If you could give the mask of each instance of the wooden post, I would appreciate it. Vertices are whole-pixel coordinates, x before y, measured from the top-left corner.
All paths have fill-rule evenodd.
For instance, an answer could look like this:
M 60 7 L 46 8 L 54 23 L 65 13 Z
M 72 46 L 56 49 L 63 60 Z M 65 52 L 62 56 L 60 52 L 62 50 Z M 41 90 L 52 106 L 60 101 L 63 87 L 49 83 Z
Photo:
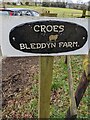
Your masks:
M 83 12 L 81 18 L 85 18 L 86 14 L 86 9 L 83 9 Z
M 90 52 L 88 56 L 84 56 L 83 66 L 84 70 L 84 71 L 81 78 L 80 82 L 75 93 L 76 106 L 78 107 L 80 103 L 80 101 L 81 101 L 86 90 L 90 82 Z M 69 120 L 71 118 L 70 111 L 70 106 L 67 112 L 65 120 Z M 73 118 L 73 120 L 74 120 L 74 119 Z
M 74 116 L 75 118 L 77 114 L 77 110 L 76 103 L 74 94 L 74 90 L 73 86 L 74 88 L 73 83 L 72 72 L 71 63 L 71 59 L 69 55 L 68 54 L 67 59 L 68 70 L 68 74 L 69 78 L 68 76 L 69 87 L 70 101 L 70 114 L 73 119 Z
M 50 110 L 50 101 L 51 87 L 52 80 L 53 66 L 53 58 L 55 57 L 49 57 L 45 56 L 47 57 L 40 57 L 40 73 L 39 88 L 39 104 L 38 108 L 39 106 L 38 113 L 38 117 L 41 118 L 49 118 Z
M 87 78 L 88 78 L 89 73 L 90 75 L 90 52 L 89 55 L 87 55 L 83 56 L 83 68 L 86 74 Z
M 40 72 L 39 87 L 39 94 L 38 109 L 38 118 L 49 118 L 50 116 L 50 101 L 51 87 L 52 79 L 53 69 L 53 65 L 54 57 L 50 56 L 46 57 L 48 56 L 41 56 L 39 61 L 40 63 L 39 62 L 40 68 Z M 41 16 L 45 16 L 56 17 L 55 15 L 57 14 L 53 14 L 53 12 L 51 16 L 50 12 L 47 12 L 46 10 L 46 13 L 43 13 L 42 12 Z M 48 13 L 48 14 L 49 15 L 45 14 Z

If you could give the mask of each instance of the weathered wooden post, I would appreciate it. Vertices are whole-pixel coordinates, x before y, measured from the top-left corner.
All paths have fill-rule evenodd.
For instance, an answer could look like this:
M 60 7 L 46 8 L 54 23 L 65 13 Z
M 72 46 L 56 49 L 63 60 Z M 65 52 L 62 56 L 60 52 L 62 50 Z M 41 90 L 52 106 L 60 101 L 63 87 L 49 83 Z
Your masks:
M 40 72 L 39 87 L 39 96 L 38 111 L 38 117 L 41 118 L 49 118 L 50 116 L 50 99 L 51 89 L 52 79 L 53 67 L 53 63 L 54 57 L 52 56 L 42 56 L 41 55 L 39 64 L 40 66 Z M 56 13 L 55 15 L 47 11 L 47 12 L 41 14 L 41 16 L 51 16 L 56 17 Z
M 82 76 L 79 84 L 75 93 L 75 99 L 77 108 L 78 107 L 80 103 L 80 101 L 81 101 L 86 90 L 90 82 L 90 52 L 89 55 L 85 56 L 84 56 L 83 60 L 83 64 L 84 72 L 83 71 Z M 67 112 L 65 120 L 68 120 L 72 117 L 70 113 L 70 106 Z M 74 119 L 73 118 L 73 120 L 74 120 Z
M 39 104 L 38 108 L 39 106 L 38 113 L 39 118 L 49 118 L 50 116 L 49 117 L 50 111 L 50 101 L 51 87 L 52 80 L 53 66 L 53 61 L 54 57 L 49 57 L 45 56 L 47 57 L 40 57 L 40 73 L 39 88 Z
M 70 114 L 71 118 L 75 118 L 77 115 L 77 110 L 75 98 L 74 91 L 73 79 L 72 74 L 71 60 L 70 56 L 67 56 L 67 60 L 68 70 L 68 79 L 69 87 L 70 101 Z

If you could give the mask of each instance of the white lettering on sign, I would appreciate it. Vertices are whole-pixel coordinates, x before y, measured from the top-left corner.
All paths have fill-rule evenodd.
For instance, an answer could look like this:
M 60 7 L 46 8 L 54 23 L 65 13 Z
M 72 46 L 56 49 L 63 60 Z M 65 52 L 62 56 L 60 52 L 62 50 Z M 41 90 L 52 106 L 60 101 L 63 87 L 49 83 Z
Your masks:
M 28 45 L 25 43 L 20 43 L 20 50 L 27 49 L 38 49 L 51 48 L 55 48 L 56 47 L 56 43 L 31 43 Z
M 52 48 L 56 48 L 58 46 L 60 48 L 66 48 L 64 47 L 68 48 L 79 47 L 79 46 L 78 42 L 59 42 L 58 44 L 54 43 L 30 43 L 29 45 L 26 43 L 22 43 L 18 44 L 20 45 L 20 50 L 29 49 L 39 49 Z
M 59 42 L 59 47 L 64 47 L 68 48 L 68 47 L 72 48 L 75 47 L 79 47 L 79 46 L 78 42 Z
M 37 32 L 39 32 L 39 28 L 38 30 L 39 26 L 40 25 L 35 25 L 34 27 L 34 31 Z
M 35 25 L 33 28 L 35 32 L 45 32 L 43 33 L 50 32 L 54 32 L 58 33 L 59 32 L 63 32 L 65 28 L 65 26 L 63 25 L 52 25 L 54 26 L 50 25 L 45 26 L 47 25 Z

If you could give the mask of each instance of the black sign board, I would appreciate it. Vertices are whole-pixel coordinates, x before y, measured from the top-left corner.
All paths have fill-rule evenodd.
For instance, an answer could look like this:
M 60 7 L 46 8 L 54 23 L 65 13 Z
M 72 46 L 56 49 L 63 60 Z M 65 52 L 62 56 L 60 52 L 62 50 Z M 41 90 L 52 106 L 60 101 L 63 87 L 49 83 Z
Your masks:
M 55 53 L 69 52 L 77 50 L 83 47 L 85 44 L 87 40 L 87 30 L 83 27 L 77 24 L 73 23 L 67 22 L 56 20 L 39 20 L 41 21 L 36 21 L 22 24 L 15 27 L 11 30 L 9 36 L 10 44 L 16 49 L 23 52 L 32 53 L 48 54 Z

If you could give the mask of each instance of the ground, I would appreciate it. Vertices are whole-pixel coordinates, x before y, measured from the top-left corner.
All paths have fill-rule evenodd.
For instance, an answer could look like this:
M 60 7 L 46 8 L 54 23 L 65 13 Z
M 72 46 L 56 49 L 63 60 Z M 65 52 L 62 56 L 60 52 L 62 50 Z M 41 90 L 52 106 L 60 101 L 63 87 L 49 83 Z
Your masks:
M 2 104 L 3 118 L 21 118 L 25 117 L 34 118 L 39 117 L 37 116 L 38 110 L 38 90 L 39 70 L 39 57 L 18 57 L 16 58 L 6 58 L 2 60 L 2 89 L 3 93 L 2 100 Z M 50 116 L 53 118 L 61 118 L 65 117 L 67 111 L 69 107 L 69 99 L 68 82 L 67 66 L 64 62 L 65 58 L 64 56 L 60 57 L 55 57 L 54 59 L 53 74 L 53 78 L 51 90 L 50 110 Z M 76 90 L 82 74 L 82 56 L 73 56 L 71 57 L 72 61 L 73 76 L 74 84 L 74 89 Z M 88 101 L 88 95 L 87 97 L 88 92 L 89 91 L 87 91 L 84 96 L 78 109 L 78 116 L 82 118 L 83 117 L 87 117 L 88 113 L 88 105 L 87 107 Z
M 2 102 L 3 108 L 3 116 L 7 115 L 8 114 L 12 112 L 10 111 L 13 111 L 13 108 L 8 105 L 12 105 L 8 103 L 12 102 L 12 104 L 15 100 L 17 101 L 18 99 L 18 105 L 21 101 L 22 105 L 24 101 L 25 102 L 29 100 L 33 99 L 33 97 L 37 97 L 33 95 L 31 91 L 28 92 L 28 90 L 32 90 L 32 86 L 36 84 L 37 80 L 34 79 L 35 75 L 36 73 L 37 75 L 38 69 L 38 57 L 26 57 L 24 58 L 7 58 L 3 60 L 2 65 L 2 78 L 3 78 L 2 82 L 3 98 Z M 12 110 L 10 110 L 11 108 Z M 21 95 L 22 94 L 24 95 Z

